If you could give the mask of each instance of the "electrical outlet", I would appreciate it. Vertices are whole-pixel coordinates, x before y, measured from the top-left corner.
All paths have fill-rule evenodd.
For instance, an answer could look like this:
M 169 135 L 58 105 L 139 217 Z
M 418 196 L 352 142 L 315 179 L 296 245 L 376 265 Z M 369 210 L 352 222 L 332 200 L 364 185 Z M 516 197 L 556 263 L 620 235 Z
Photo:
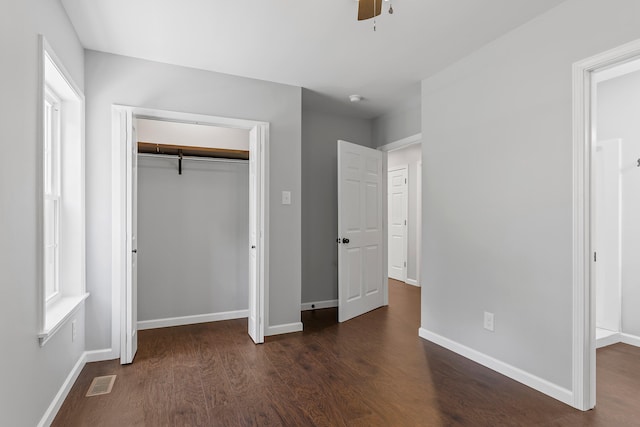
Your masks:
M 484 327 L 485 329 L 493 332 L 494 330 L 494 314 L 489 312 L 484 312 Z
M 72 334 L 71 339 L 72 337 L 72 342 L 74 342 L 76 338 L 77 332 L 76 324 L 76 320 L 74 319 L 71 323 L 71 330 Z

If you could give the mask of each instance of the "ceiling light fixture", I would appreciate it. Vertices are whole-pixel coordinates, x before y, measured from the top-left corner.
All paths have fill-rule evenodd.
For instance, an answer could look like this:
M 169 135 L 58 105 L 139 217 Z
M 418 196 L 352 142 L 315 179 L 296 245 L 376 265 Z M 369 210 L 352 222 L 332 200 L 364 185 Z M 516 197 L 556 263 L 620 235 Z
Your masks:
M 355 94 L 349 96 L 349 100 L 353 103 L 356 103 L 361 101 L 362 100 L 362 96 Z
M 359 21 L 373 18 L 373 30 L 376 31 L 376 17 L 382 13 L 382 4 L 383 0 L 357 0 L 358 2 L 358 19 Z M 389 3 L 388 13 L 393 15 L 394 11 L 391 0 L 384 0 L 384 1 Z

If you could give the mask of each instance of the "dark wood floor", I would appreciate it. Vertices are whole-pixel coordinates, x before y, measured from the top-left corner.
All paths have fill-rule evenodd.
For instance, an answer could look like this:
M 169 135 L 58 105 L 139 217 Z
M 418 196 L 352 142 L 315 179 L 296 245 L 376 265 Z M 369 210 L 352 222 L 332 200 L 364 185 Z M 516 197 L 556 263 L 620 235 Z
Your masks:
M 122 366 L 116 361 L 87 364 L 55 419 L 54 426 L 235 426 L 243 425 L 340 426 L 548 426 L 640 426 L 640 349 L 620 344 L 598 350 L 598 405 L 595 410 L 583 413 L 418 337 L 420 289 L 392 281 L 390 285 L 390 306 L 338 325 L 335 309 L 303 312 L 304 332 L 269 338 L 264 345 L 255 346 L 246 335 L 246 320 L 228 321 L 140 332 L 138 355 L 132 365 Z M 117 374 L 112 394 L 88 398 L 84 396 L 94 376 Z

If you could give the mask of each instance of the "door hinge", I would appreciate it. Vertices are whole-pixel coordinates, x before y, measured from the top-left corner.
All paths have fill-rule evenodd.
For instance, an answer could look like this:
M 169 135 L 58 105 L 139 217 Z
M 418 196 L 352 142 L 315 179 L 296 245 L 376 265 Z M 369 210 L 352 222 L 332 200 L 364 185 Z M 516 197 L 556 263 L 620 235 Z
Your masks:
M 406 260 L 404 263 L 404 267 L 408 266 L 406 264 Z
M 407 221 L 405 218 L 404 223 L 405 227 L 407 225 Z
M 405 184 L 407 184 L 407 178 L 405 178 Z
M 597 262 L 597 252 L 594 252 L 594 262 Z

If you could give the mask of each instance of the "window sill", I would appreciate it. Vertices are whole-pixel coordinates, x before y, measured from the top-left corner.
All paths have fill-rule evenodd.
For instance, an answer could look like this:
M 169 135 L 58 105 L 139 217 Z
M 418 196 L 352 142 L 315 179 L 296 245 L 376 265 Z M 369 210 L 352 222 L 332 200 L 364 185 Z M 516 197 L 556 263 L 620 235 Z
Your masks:
M 79 308 L 89 295 L 89 292 L 82 295 L 69 297 L 64 297 L 60 298 L 52 304 L 46 309 L 46 313 L 44 329 L 37 335 L 41 346 L 43 346 Z

